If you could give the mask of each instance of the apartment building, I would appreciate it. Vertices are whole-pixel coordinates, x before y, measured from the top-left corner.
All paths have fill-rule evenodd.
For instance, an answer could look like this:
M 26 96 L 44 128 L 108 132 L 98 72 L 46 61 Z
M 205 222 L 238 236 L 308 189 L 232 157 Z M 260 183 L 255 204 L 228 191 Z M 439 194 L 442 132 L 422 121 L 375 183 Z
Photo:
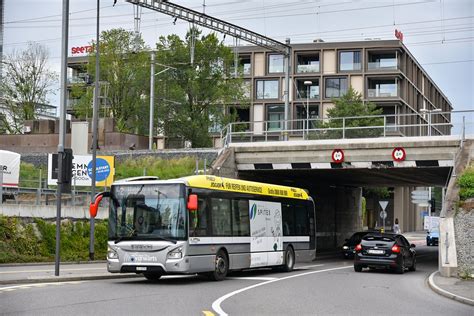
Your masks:
M 372 102 L 383 109 L 383 114 L 387 114 L 387 125 L 393 126 L 392 130 L 405 136 L 418 135 L 426 135 L 427 129 L 414 126 L 402 127 L 406 125 L 428 124 L 428 114 L 434 110 L 438 113 L 451 111 L 453 106 L 402 42 L 398 40 L 377 40 L 350 42 L 324 42 L 319 40 L 312 43 L 302 44 L 292 44 L 290 83 L 290 120 L 306 119 L 306 110 L 309 102 L 309 118 L 327 118 L 327 110 L 334 106 L 333 99 L 342 96 L 350 86 L 362 94 L 363 100 Z M 284 56 L 256 46 L 240 46 L 238 50 L 240 64 L 251 101 L 250 109 L 236 109 L 241 121 L 276 121 L 284 119 L 284 97 L 285 81 Z M 431 114 L 432 135 L 450 134 L 450 114 Z M 278 123 L 269 123 L 267 129 L 277 130 L 283 127 Z M 442 126 L 436 123 L 447 124 Z

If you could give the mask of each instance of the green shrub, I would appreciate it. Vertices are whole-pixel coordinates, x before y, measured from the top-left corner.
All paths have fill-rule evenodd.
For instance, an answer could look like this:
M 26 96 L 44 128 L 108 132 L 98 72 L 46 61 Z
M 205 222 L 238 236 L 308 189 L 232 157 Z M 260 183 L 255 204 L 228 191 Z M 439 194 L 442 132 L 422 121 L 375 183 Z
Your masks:
M 468 169 L 458 178 L 458 183 L 460 187 L 460 191 L 459 195 L 461 201 L 464 201 L 470 198 L 474 198 L 474 168 L 472 167 Z

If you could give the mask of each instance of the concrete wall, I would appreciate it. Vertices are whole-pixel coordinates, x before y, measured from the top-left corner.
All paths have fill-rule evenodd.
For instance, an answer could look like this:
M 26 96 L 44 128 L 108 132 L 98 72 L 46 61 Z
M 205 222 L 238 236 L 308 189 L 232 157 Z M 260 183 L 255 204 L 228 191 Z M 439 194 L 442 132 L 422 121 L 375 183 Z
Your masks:
M 457 270 L 458 276 L 464 277 L 467 275 L 473 275 L 474 273 L 474 224 L 474 207 L 469 208 L 461 208 L 456 214 L 454 218 L 454 228 L 456 244 L 457 263 L 458 265 Z
M 36 218 L 51 219 L 56 218 L 56 206 L 18 205 L 14 205 L 2 204 L 0 207 L 0 214 L 4 216 L 19 217 Z M 89 219 L 89 207 L 83 207 L 61 206 L 61 218 L 82 219 Z M 108 219 L 108 207 L 101 207 L 97 215 L 96 219 Z

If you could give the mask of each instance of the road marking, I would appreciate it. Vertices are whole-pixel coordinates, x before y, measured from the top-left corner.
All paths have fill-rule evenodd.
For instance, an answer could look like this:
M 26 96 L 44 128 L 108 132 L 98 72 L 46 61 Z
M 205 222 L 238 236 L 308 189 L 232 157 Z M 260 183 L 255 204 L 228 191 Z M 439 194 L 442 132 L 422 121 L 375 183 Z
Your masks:
M 205 316 L 215 316 L 215 314 L 213 312 L 209 311 L 202 311 Z
M 8 271 L 1 271 L 0 274 L 4 274 L 21 273 L 43 272 L 54 272 L 54 269 L 48 269 L 44 270 L 26 270 Z M 103 268 L 85 268 L 67 269 L 61 269 L 61 271 L 78 271 L 97 270 L 101 270 L 106 271 L 106 268 L 102 267 Z
M 256 280 L 265 281 L 269 281 L 277 279 L 278 278 L 272 277 L 230 277 L 226 279 L 241 280 Z
M 302 273 L 285 277 L 267 281 L 246 287 L 229 293 L 219 298 L 213 302 L 212 307 L 214 311 L 218 314 L 224 316 L 229 315 L 223 311 L 221 307 L 222 302 L 231 297 L 235 295 L 251 289 L 271 283 L 285 280 L 289 279 L 303 276 L 311 274 L 319 273 L 350 268 L 354 268 L 351 264 L 350 266 L 346 266 L 342 267 L 326 269 L 322 270 L 312 271 Z
M 324 264 L 315 264 L 317 265 L 313 265 L 301 266 L 295 267 L 295 269 L 305 269 L 315 267 L 324 266 Z
M 75 284 L 79 284 L 84 282 L 82 281 L 69 281 L 65 282 L 59 282 L 39 283 L 26 284 L 13 286 L 4 287 L 0 288 L 0 292 L 4 292 L 13 291 L 19 289 L 38 288 L 44 287 L 47 286 L 54 285 L 59 286 L 57 285 Z

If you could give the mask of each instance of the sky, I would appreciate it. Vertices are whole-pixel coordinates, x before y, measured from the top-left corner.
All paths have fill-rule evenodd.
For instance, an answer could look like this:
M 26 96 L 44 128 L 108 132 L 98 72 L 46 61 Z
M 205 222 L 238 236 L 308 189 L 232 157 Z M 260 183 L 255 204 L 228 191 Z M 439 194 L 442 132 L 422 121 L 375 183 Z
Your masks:
M 294 43 L 308 43 L 318 38 L 327 42 L 338 41 L 353 41 L 373 39 L 395 39 L 394 30 L 398 29 L 404 33 L 404 43 L 412 54 L 451 102 L 455 110 L 474 110 L 474 0 L 381 0 L 377 1 L 361 0 L 298 0 L 170 0 L 175 3 L 243 27 L 283 42 L 288 38 Z M 4 53 L 25 49 L 29 41 L 37 42 L 45 46 L 50 53 L 49 64 L 54 71 L 60 72 L 62 0 L 0 0 L 5 3 Z M 96 36 L 96 0 L 70 0 L 70 11 L 69 47 L 88 45 Z M 141 8 L 139 29 L 149 47 L 153 47 L 159 36 L 171 34 L 184 35 L 189 26 L 188 22 L 178 21 L 174 24 L 172 17 Z M 122 27 L 134 31 L 134 6 L 122 0 L 113 6 L 114 0 L 100 0 L 100 30 Z M 59 89 L 55 96 L 50 96 L 50 101 L 54 106 L 59 104 Z M 220 36 L 228 46 L 234 44 L 233 38 Z M 240 41 L 239 45 L 249 45 Z

